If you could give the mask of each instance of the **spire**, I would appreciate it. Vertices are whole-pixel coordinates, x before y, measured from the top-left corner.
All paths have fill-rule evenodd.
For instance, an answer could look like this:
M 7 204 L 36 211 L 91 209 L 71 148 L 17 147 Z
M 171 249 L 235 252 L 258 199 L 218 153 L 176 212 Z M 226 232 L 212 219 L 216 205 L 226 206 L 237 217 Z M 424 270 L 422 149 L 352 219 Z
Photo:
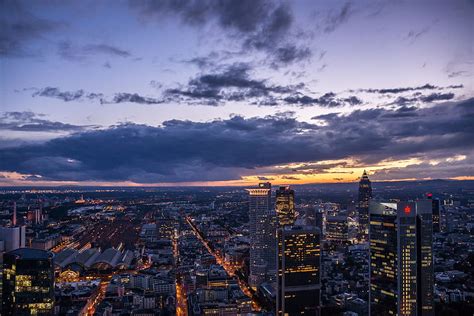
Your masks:
M 366 170 L 364 170 L 363 173 L 363 177 L 368 177 Z

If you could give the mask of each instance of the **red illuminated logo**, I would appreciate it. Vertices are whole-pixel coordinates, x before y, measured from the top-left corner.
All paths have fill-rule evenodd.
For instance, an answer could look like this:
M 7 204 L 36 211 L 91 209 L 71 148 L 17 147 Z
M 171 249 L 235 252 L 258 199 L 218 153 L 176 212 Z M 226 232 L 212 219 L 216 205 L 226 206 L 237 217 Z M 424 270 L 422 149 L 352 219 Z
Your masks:
M 407 205 L 408 206 L 405 206 L 404 210 L 405 214 L 410 214 L 411 210 L 411 207 Z

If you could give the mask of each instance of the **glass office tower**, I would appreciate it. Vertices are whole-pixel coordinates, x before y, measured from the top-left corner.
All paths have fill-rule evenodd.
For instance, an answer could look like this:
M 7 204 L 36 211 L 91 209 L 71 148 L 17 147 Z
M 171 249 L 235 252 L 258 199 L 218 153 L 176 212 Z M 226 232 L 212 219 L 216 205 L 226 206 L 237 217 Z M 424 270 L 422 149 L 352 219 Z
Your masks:
M 37 249 L 24 248 L 20 248 L 4 254 L 3 272 L 2 315 L 52 315 L 54 304 L 54 275 L 53 254 L 49 252 Z
M 294 191 L 288 186 L 281 186 L 276 192 L 275 208 L 278 219 L 278 226 L 290 225 L 294 223 L 296 219 L 296 215 L 294 199 Z
M 247 189 L 249 196 L 250 243 L 250 268 L 249 285 L 255 289 L 263 282 L 276 282 L 276 269 L 277 261 L 276 248 L 277 244 L 276 239 L 276 214 L 271 202 L 271 183 L 260 183 L 257 188 Z
M 321 238 L 319 229 L 313 226 L 289 226 L 279 229 L 279 241 L 281 245 L 282 254 L 278 269 L 277 306 L 277 315 L 319 315 L 320 311 L 320 306 L 321 278 L 320 273 L 321 261 L 320 242 Z
M 433 302 L 433 287 L 432 226 L 432 212 L 430 199 L 414 202 L 384 203 L 370 202 L 370 227 L 369 231 L 370 243 L 370 304 L 369 309 L 371 315 L 434 315 Z

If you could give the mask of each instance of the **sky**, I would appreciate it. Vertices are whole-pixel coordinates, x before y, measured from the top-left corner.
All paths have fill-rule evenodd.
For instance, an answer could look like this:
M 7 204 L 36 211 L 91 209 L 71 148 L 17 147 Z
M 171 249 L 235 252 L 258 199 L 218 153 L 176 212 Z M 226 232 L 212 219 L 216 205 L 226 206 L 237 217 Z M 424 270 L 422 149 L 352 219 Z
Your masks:
M 172 185 L 247 185 L 262 181 L 285 184 L 357 181 L 365 169 L 374 181 L 441 179 L 474 179 L 474 2 L 469 0 L 361 1 L 170 0 L 154 1 L 12 1 L 0 0 L 0 186 L 109 185 L 151 186 Z

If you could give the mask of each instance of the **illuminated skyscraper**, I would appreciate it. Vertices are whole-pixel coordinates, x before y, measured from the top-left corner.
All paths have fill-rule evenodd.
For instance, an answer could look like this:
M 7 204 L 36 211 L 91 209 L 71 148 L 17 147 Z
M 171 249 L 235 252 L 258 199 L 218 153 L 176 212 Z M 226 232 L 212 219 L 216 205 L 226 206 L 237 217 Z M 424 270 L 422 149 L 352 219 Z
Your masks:
M 250 270 L 249 283 L 254 289 L 262 283 L 266 281 L 271 282 L 275 282 L 276 278 L 276 267 L 277 263 L 276 256 L 276 214 L 271 202 L 271 183 L 260 183 L 258 188 L 247 189 L 249 196 L 250 243 Z
M 3 273 L 2 315 L 52 315 L 54 302 L 54 275 L 53 254 L 42 250 L 26 248 L 20 248 L 4 254 Z
M 369 206 L 369 202 L 372 197 L 372 192 L 371 183 L 365 170 L 364 171 L 359 183 L 358 202 L 358 208 L 359 220 L 360 230 L 364 236 L 367 236 L 368 230 Z
M 313 226 L 296 226 L 287 226 L 279 229 L 279 241 L 282 252 L 281 260 L 278 261 L 277 314 L 281 316 L 288 315 L 319 315 L 320 309 L 320 293 L 321 289 L 320 278 L 320 268 L 321 264 L 320 255 L 320 230 Z
M 275 208 L 278 220 L 278 226 L 290 225 L 294 223 L 296 219 L 296 215 L 294 199 L 294 191 L 288 186 L 281 186 L 276 192 Z
M 433 300 L 433 280 L 434 276 L 432 259 L 432 213 L 430 200 L 423 200 L 415 202 L 385 203 L 370 202 L 370 227 L 369 231 L 370 243 L 370 315 L 408 315 L 412 316 L 419 315 L 434 315 Z

